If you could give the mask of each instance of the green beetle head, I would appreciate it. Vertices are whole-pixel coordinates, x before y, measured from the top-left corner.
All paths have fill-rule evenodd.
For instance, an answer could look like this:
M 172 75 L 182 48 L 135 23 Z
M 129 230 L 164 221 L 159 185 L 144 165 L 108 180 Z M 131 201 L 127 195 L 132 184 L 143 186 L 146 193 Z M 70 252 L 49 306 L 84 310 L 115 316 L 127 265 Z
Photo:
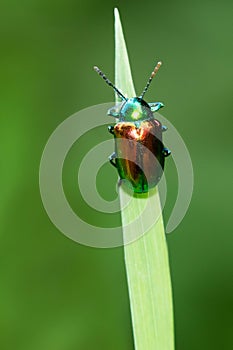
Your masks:
M 120 90 L 116 87 L 113 84 L 106 76 L 98 67 L 94 67 L 94 70 L 104 79 L 107 84 L 113 88 L 118 95 L 122 102 L 113 107 L 108 111 L 108 115 L 118 118 L 122 121 L 129 121 L 134 122 L 148 119 L 153 118 L 152 112 L 156 111 L 164 105 L 158 102 L 151 104 L 147 104 L 143 99 L 143 98 L 149 87 L 152 80 L 156 74 L 160 67 L 162 63 L 158 62 L 150 76 L 150 77 L 142 93 L 139 97 L 126 98 Z

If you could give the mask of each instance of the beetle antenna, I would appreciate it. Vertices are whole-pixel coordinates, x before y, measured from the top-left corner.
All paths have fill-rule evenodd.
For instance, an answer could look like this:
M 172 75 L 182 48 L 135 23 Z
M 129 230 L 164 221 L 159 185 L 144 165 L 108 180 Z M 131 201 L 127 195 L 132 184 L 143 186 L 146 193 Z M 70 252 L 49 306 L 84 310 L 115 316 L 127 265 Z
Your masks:
M 98 67 L 94 66 L 94 70 L 103 78 L 108 85 L 112 87 L 119 96 L 121 99 L 126 100 L 128 99 L 113 85 L 113 84 L 106 76 Z
M 150 85 L 153 78 L 154 78 L 162 64 L 162 63 L 160 60 L 155 67 L 152 73 L 151 74 L 151 75 L 142 93 L 140 96 L 141 100 L 147 91 Z

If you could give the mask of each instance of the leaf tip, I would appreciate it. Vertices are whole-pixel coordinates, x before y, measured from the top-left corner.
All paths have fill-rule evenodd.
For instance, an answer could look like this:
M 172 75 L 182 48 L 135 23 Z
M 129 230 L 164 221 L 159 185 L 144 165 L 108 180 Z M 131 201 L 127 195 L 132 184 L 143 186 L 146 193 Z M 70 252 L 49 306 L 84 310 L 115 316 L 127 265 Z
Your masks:
M 114 13 L 115 19 L 119 18 L 119 12 L 117 7 L 114 8 Z

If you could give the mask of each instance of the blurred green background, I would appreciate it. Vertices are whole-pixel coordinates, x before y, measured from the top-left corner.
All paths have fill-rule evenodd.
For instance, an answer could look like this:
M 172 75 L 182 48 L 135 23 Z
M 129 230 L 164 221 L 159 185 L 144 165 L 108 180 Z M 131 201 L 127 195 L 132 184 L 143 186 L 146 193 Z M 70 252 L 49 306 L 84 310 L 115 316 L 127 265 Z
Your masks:
M 233 237 L 232 232 L 232 115 L 233 69 L 232 26 L 233 1 L 183 1 L 135 1 L 23 0 L 19 2 L 2 0 L 0 6 L 1 70 L 1 204 L 0 280 L 0 349 L 15 350 L 133 349 L 132 333 L 122 248 L 108 249 L 96 249 L 80 245 L 68 239 L 57 230 L 50 221 L 41 202 L 38 181 L 39 162 L 45 143 L 55 128 L 70 115 L 82 108 L 113 100 L 113 92 L 93 73 L 92 66 L 99 64 L 112 80 L 114 73 L 114 52 L 113 7 L 119 8 L 127 42 L 136 91 L 141 91 L 157 58 L 165 63 L 147 95 L 148 101 L 161 100 L 166 104 L 163 114 L 174 124 L 182 136 L 191 154 L 195 175 L 195 184 L 193 197 L 188 213 L 177 229 L 167 237 L 169 248 L 175 308 L 176 350 L 232 349 L 232 309 L 233 305 L 232 262 Z M 174 204 L 177 188 L 177 177 L 173 162 L 168 160 L 166 170 L 169 197 L 165 210 L 166 222 Z M 73 167 L 76 155 L 74 151 L 67 161 L 64 182 L 74 207 L 79 203 L 74 190 L 76 185 Z M 107 165 L 101 170 L 105 185 L 110 193 L 116 179 L 115 171 Z M 80 146 L 76 146 L 77 158 L 85 149 L 88 141 L 80 140 Z M 99 225 L 104 224 L 105 218 L 99 217 Z M 102 137 L 111 138 L 104 129 Z

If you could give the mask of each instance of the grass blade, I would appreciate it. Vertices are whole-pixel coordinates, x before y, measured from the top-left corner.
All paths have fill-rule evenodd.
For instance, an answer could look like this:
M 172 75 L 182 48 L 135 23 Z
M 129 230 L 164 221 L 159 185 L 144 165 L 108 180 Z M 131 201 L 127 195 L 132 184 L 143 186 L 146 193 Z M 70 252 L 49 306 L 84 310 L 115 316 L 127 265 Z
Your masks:
M 147 218 L 155 216 L 155 211 L 158 218 L 151 228 L 142 237 L 131 243 L 124 246 L 125 261 L 129 292 L 135 347 L 136 350 L 174 350 L 173 314 L 171 284 L 168 255 L 158 189 L 156 188 L 148 194 L 134 196 L 131 200 L 127 207 L 126 204 L 129 199 L 129 195 L 120 188 L 120 193 L 123 233 L 125 243 L 128 236 L 133 236 L 136 232 L 131 232 L 132 228 L 126 225 L 136 217 L 140 216 L 146 205 L 146 211 L 141 215 L 140 226 L 140 230 L 147 229 Z M 115 84 L 123 93 L 130 97 L 136 96 L 134 89 L 128 57 L 118 10 L 115 8 Z

